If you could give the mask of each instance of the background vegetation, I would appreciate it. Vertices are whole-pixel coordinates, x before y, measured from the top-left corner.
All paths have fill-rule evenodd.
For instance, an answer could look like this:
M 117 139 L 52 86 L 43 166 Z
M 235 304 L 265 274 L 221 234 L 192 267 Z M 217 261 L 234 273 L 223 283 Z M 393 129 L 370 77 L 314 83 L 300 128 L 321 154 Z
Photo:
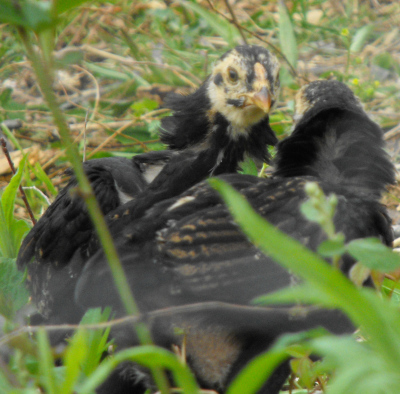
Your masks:
M 302 84 L 318 78 L 336 78 L 348 84 L 364 103 L 367 111 L 385 130 L 389 150 L 397 162 L 400 115 L 400 4 L 396 1 L 361 0 L 335 1 L 322 0 L 310 1 L 166 1 L 50 2 L 0 0 L 0 73 L 0 118 L 3 132 L 14 150 L 11 157 L 21 169 L 13 179 L 6 159 L 0 155 L 0 186 L 2 190 L 0 216 L 0 313 L 5 318 L 4 335 L 0 340 L 0 392 L 33 392 L 38 388 L 45 392 L 63 393 L 88 392 L 115 366 L 117 356 L 97 367 L 101 354 L 107 347 L 106 331 L 79 330 L 62 356 L 64 367 L 53 367 L 53 353 L 49 346 L 45 331 L 40 331 L 32 338 L 24 328 L 19 329 L 21 309 L 29 299 L 22 283 L 24 278 L 15 268 L 15 259 L 21 240 L 31 222 L 17 190 L 21 181 L 37 219 L 67 180 L 63 173 L 70 161 L 60 140 L 60 126 L 56 127 L 51 114 L 51 103 L 44 101 L 32 64 L 26 57 L 26 50 L 38 46 L 42 57 L 55 71 L 53 88 L 80 156 L 74 155 L 79 160 L 113 155 L 130 157 L 134 153 L 163 148 L 158 139 L 158 120 L 168 112 L 160 107 L 167 91 L 178 89 L 183 92 L 196 88 L 207 75 L 214 61 L 226 50 L 244 41 L 265 46 L 277 54 L 283 64 L 281 101 L 271 117 L 272 127 L 281 139 L 290 131 L 294 106 L 293 96 Z M 252 380 L 276 361 L 288 349 L 299 357 L 293 365 L 301 379 L 294 383 L 299 393 L 321 390 L 340 393 L 394 393 L 393 388 L 399 387 L 400 343 L 396 309 L 376 297 L 345 288 L 345 294 L 363 305 L 367 318 L 377 321 L 375 329 L 366 321 L 355 320 L 365 326 L 370 345 L 360 344 L 352 338 L 333 339 L 323 336 L 293 348 L 293 338 L 287 339 L 257 366 L 257 373 L 250 369 Z M 178 382 L 188 393 L 196 390 L 194 381 L 170 353 L 151 347 L 144 347 L 118 356 L 166 365 L 177 371 Z M 399 297 L 395 281 L 386 278 L 381 292 L 396 305 Z M 395 186 L 385 200 L 396 222 L 399 191 Z M 87 316 L 85 322 L 95 324 L 107 320 L 107 312 L 94 311 Z M 311 350 L 328 355 L 326 363 L 313 365 L 307 356 Z M 337 367 L 337 380 L 326 390 L 327 373 Z M 393 331 L 385 333 L 385 341 L 379 343 L 379 323 L 383 328 L 394 327 Z M 340 356 L 344 349 L 352 354 L 353 363 Z M 237 386 L 236 393 L 250 386 L 248 382 Z M 345 310 L 350 316 L 356 312 L 356 308 Z M 334 306 L 342 307 L 342 303 L 335 298 Z M 358 388 L 352 385 L 355 381 L 363 382 Z M 250 164 L 245 171 L 255 172 Z M 331 306 L 333 301 L 326 298 L 325 302 Z

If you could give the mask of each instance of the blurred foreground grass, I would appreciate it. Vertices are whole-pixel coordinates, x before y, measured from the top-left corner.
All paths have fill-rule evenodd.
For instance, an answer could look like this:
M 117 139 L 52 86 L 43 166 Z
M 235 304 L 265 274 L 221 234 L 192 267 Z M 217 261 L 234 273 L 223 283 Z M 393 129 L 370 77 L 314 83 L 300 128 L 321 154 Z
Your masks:
M 63 15 L 56 28 L 56 80 L 54 87 L 82 157 L 89 158 L 117 155 L 130 156 L 135 153 L 162 148 L 158 140 L 159 119 L 168 112 L 159 107 L 166 93 L 172 89 L 186 92 L 198 86 L 207 75 L 213 63 L 222 53 L 245 40 L 249 43 L 266 46 L 278 55 L 282 63 L 282 90 L 280 104 L 271 116 L 272 127 L 282 139 L 291 129 L 295 93 L 302 84 L 318 78 L 336 78 L 349 84 L 365 105 L 367 112 L 384 128 L 393 158 L 397 161 L 400 114 L 400 4 L 396 1 L 272 1 L 264 2 L 244 1 L 230 2 L 209 0 L 197 2 L 181 1 L 131 1 L 89 2 Z M 7 136 L 14 145 L 16 163 L 20 148 L 30 151 L 30 163 L 23 175 L 23 185 L 36 188 L 26 191 L 37 218 L 48 205 L 46 198 L 54 199 L 58 187 L 64 183 L 63 171 L 68 164 L 48 109 L 37 86 L 33 71 L 13 27 L 2 24 L 0 47 L 0 121 L 20 120 L 20 126 Z M 4 365 L 5 375 L 10 375 L 20 368 L 18 380 L 32 383 L 31 376 L 40 376 L 45 380 L 37 385 L 54 391 L 57 386 L 69 393 L 74 381 L 57 382 L 60 372 L 45 373 L 39 369 L 52 367 L 51 351 L 43 333 L 38 335 L 39 355 L 29 354 L 28 342 L 21 341 L 17 353 L 9 367 Z M 97 348 L 104 350 L 107 341 L 103 336 L 96 344 L 85 334 L 78 333 L 65 357 L 78 357 L 80 344 L 84 343 L 87 360 L 91 364 Z M 319 375 L 304 361 L 308 366 L 297 366 L 304 381 L 319 379 L 321 389 L 327 376 Z M 7 164 L 3 165 L 0 156 L 0 188 L 8 184 L 10 176 Z M 16 217 L 28 218 L 21 202 L 17 197 Z M 387 197 L 388 203 L 397 208 L 399 193 L 395 188 L 391 196 Z M 76 374 L 73 361 L 67 362 L 63 373 Z M 394 282 L 386 282 L 385 291 L 389 296 L 393 293 Z M 16 294 L 18 306 L 26 301 L 26 294 Z M 98 315 L 91 322 L 102 322 L 106 317 Z M 10 315 L 14 314 L 13 305 L 7 305 Z M 0 385 L 7 380 L 0 375 Z M 398 295 L 395 290 L 394 301 Z

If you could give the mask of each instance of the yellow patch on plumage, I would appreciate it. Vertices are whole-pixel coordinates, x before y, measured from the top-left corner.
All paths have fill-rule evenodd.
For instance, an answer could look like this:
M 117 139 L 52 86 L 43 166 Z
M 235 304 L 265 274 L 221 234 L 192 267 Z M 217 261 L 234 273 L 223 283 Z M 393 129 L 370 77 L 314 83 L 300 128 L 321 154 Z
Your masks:
M 311 107 L 311 104 L 306 97 L 305 92 L 307 85 L 303 87 L 297 92 L 295 99 L 295 104 L 296 112 L 294 116 L 294 121 L 297 123 L 303 116 Z
M 185 204 L 194 200 L 196 198 L 192 196 L 186 196 L 184 197 L 183 197 L 178 200 L 167 209 L 167 211 L 171 211 Z

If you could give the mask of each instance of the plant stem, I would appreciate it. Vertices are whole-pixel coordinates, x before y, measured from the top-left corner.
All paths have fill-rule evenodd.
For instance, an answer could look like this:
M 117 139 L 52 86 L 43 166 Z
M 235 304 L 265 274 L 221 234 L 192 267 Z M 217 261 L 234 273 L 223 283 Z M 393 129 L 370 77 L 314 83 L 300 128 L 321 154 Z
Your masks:
M 70 136 L 68 127 L 64 116 L 59 107 L 57 99 L 52 89 L 51 77 L 52 73 L 48 63 L 43 56 L 35 52 L 25 29 L 19 26 L 18 31 L 33 67 L 41 90 L 47 104 L 51 112 L 66 151 L 66 155 L 72 166 L 81 191 L 81 195 L 84 199 L 91 218 L 95 227 L 108 262 L 118 291 L 126 311 L 128 315 L 138 315 L 140 312 L 134 299 L 128 283 L 111 236 L 102 213 L 93 192 L 90 184 L 84 172 L 77 147 L 73 142 Z M 144 323 L 140 322 L 134 326 L 141 344 L 153 344 L 149 331 Z M 154 379 L 163 394 L 168 392 L 168 383 L 163 371 L 158 368 L 152 370 Z

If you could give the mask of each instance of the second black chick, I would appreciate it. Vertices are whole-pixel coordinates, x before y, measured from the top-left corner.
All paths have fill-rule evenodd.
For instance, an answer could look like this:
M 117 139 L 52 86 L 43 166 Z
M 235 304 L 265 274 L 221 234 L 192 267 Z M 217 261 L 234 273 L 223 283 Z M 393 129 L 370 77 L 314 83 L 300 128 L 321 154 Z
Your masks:
M 181 195 L 158 203 L 148 210 L 142 218 L 125 225 L 117 239 L 118 251 L 133 293 L 143 313 L 165 308 L 203 302 L 203 309 L 163 315 L 150 324 L 155 343 L 170 348 L 173 344 L 182 347 L 184 337 L 187 361 L 202 387 L 212 389 L 222 393 L 240 370 L 249 360 L 270 347 L 280 335 L 321 326 L 337 334 L 352 332 L 352 324 L 339 312 L 312 308 L 306 313 L 294 317 L 292 308 L 271 307 L 262 311 L 250 308 L 242 311 L 236 304 L 246 306 L 257 296 L 291 286 L 300 280 L 252 245 L 234 222 L 228 210 L 217 193 L 206 183 L 200 183 Z M 303 186 L 309 181 L 317 182 L 326 194 L 335 193 L 339 199 L 334 219 L 336 230 L 343 233 L 347 242 L 354 239 L 374 236 L 380 238 L 384 244 L 390 245 L 393 239 L 388 215 L 385 208 L 378 200 L 387 185 L 394 182 L 394 168 L 385 152 L 382 130 L 364 112 L 358 100 L 347 86 L 337 81 L 316 81 L 301 89 L 296 100 L 297 121 L 292 135 L 278 145 L 276 177 L 272 180 L 237 174 L 222 175 L 221 179 L 231 184 L 245 196 L 256 211 L 270 222 L 314 251 L 327 238 L 320 226 L 307 220 L 301 213 L 299 206 L 308 199 Z M 104 256 L 99 252 L 88 261 L 78 281 L 75 301 L 84 308 L 109 305 L 122 317 L 124 311 Z M 285 362 L 259 392 L 277 394 L 289 371 Z M 129 326 L 113 331 L 113 337 L 120 348 L 136 345 L 138 341 Z M 355 262 L 351 256 L 345 254 L 340 261 L 340 269 L 349 277 Z M 129 370 L 134 367 L 124 366 L 112 377 L 129 385 Z M 204 304 L 213 301 L 229 303 L 216 309 Z M 365 284 L 370 285 L 370 280 L 366 278 Z

